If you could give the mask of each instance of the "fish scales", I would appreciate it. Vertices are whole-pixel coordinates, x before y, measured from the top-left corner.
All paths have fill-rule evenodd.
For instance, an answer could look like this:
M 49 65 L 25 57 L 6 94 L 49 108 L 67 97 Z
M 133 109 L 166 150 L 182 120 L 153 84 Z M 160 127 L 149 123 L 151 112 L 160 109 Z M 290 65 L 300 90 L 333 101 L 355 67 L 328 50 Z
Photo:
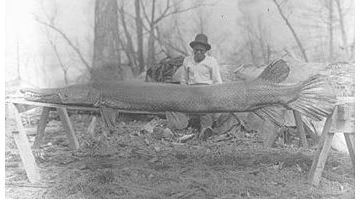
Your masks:
M 270 107 L 278 107 L 280 106 L 296 110 L 305 115 L 317 120 L 330 114 L 336 99 L 333 94 L 325 89 L 324 85 L 326 84 L 325 77 L 318 75 L 314 75 L 307 80 L 296 84 L 283 84 L 279 83 L 287 77 L 283 74 L 289 72 L 283 62 L 268 66 L 258 78 L 252 81 L 237 81 L 220 84 L 201 86 L 190 86 L 172 84 L 156 83 L 147 83 L 136 81 L 128 81 L 120 82 L 109 81 L 95 82 L 83 85 L 76 85 L 62 88 L 48 89 L 21 89 L 25 99 L 35 101 L 73 105 L 90 105 L 100 107 L 107 107 L 117 109 L 161 112 L 166 111 L 193 113 L 243 112 L 253 111 L 260 116 L 276 116 L 275 109 Z

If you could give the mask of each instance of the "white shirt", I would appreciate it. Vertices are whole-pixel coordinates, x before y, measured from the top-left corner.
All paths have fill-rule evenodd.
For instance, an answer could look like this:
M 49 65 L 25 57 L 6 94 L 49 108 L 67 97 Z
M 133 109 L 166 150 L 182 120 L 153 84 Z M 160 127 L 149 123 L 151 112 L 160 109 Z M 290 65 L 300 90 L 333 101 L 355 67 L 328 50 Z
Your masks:
M 206 55 L 204 59 L 200 63 L 196 63 L 193 56 L 189 56 L 184 59 L 183 65 L 180 70 L 182 70 L 181 76 L 180 79 L 181 84 L 186 84 L 190 85 L 199 84 L 218 84 L 222 83 L 219 66 L 215 58 Z M 187 76 L 186 74 L 188 74 L 188 78 Z

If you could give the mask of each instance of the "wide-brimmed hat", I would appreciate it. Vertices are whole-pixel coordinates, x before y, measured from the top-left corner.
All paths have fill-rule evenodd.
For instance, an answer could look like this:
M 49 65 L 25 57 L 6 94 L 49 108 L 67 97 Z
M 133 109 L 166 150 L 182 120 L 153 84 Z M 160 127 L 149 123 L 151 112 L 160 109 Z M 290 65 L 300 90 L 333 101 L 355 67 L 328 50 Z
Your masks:
M 208 39 L 206 35 L 201 33 L 202 34 L 197 34 L 194 41 L 190 42 L 190 45 L 193 49 L 194 45 L 199 44 L 204 45 L 208 51 L 209 50 L 211 49 L 211 45 L 208 43 Z

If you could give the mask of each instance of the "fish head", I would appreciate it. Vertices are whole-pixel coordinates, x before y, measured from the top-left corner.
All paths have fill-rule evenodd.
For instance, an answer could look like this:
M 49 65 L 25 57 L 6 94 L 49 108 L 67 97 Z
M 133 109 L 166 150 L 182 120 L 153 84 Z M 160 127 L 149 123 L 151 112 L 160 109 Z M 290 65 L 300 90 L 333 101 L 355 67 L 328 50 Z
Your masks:
M 20 89 L 20 92 L 26 100 L 31 101 L 40 102 L 57 103 L 61 103 L 61 99 L 57 89 L 39 89 L 27 88 L 23 88 L 25 89 Z
M 29 101 L 62 104 L 67 104 L 90 105 L 97 101 L 99 95 L 92 89 L 88 87 L 85 87 L 81 85 L 72 86 L 61 88 L 34 89 L 30 88 L 20 89 L 20 91 L 25 99 Z

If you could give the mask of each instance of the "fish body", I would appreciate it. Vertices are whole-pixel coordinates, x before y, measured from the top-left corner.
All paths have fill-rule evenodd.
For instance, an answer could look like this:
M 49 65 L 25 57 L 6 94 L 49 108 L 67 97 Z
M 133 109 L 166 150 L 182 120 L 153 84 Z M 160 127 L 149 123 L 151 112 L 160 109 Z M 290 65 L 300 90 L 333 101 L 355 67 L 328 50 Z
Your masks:
M 118 81 L 120 82 L 109 81 L 95 82 L 83 85 L 75 85 L 62 88 L 46 89 L 21 89 L 25 99 L 31 101 L 72 105 L 87 105 L 117 109 L 160 112 L 166 111 L 192 113 L 246 112 L 254 112 L 260 116 L 274 118 L 274 107 L 283 107 L 296 110 L 314 119 L 319 119 L 330 114 L 334 100 L 333 96 L 327 92 L 323 90 L 324 77 L 316 75 L 305 81 L 294 84 L 280 84 L 277 76 L 271 76 L 277 71 L 285 66 L 269 65 L 257 79 L 248 82 L 242 81 L 236 81 L 227 83 L 211 85 L 192 86 L 158 83 L 149 83 L 130 81 Z

